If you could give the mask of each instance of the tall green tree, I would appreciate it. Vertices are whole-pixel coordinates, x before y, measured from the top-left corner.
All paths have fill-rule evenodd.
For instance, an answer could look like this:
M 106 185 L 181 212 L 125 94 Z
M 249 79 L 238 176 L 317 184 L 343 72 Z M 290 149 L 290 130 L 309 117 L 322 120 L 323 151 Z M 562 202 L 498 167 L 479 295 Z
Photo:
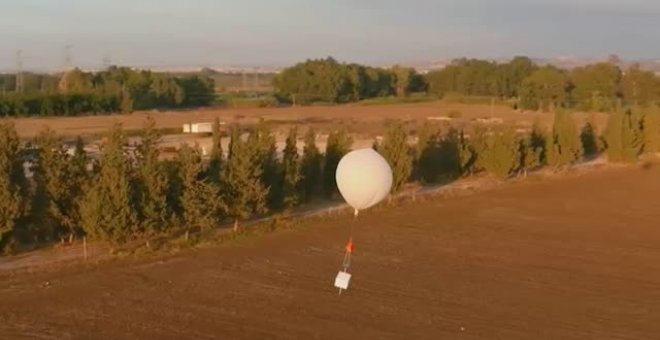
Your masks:
M 223 159 L 223 155 L 222 138 L 220 128 L 220 123 L 219 118 L 216 117 L 213 124 L 212 133 L 212 141 L 208 171 L 208 177 L 211 181 L 219 182 L 221 171 Z
M 398 97 L 404 97 L 408 95 L 410 91 L 412 80 L 414 77 L 415 72 L 413 68 L 405 67 L 398 65 L 394 65 L 391 70 L 394 76 L 393 78 L 395 91 Z
M 513 129 L 509 127 L 492 130 L 485 138 L 485 144 L 479 156 L 486 171 L 499 177 L 506 178 L 513 174 L 519 166 L 519 153 L 520 143 Z
M 555 167 L 559 167 L 572 164 L 578 162 L 582 157 L 584 152 L 577 128 L 576 124 L 569 112 L 562 110 L 555 112 L 554 122 L 551 135 L 546 140 L 545 154 L 548 165 Z
M 422 135 L 422 140 L 426 140 L 423 145 L 418 163 L 418 167 L 419 179 L 425 183 L 434 183 L 440 181 L 454 180 L 459 177 L 464 173 L 471 172 L 474 159 L 473 151 L 470 145 L 467 144 L 463 132 L 452 128 L 443 135 L 438 129 L 423 132 L 424 134 L 429 133 L 428 137 Z
M 529 57 L 517 56 L 507 63 L 498 65 L 497 95 L 504 98 L 513 98 L 519 96 L 519 90 L 524 79 L 531 75 L 537 68 Z
M 496 63 L 489 61 L 473 59 L 461 59 L 452 60 L 451 64 L 438 71 L 431 72 L 426 76 L 428 84 L 428 92 L 441 96 L 449 94 L 457 94 L 465 96 L 493 96 L 498 95 L 499 88 L 498 79 L 498 72 L 499 68 Z
M 621 80 L 621 90 L 623 98 L 628 104 L 639 105 L 647 105 L 658 101 L 659 97 L 658 88 L 659 90 L 660 82 L 653 72 L 642 70 L 640 69 L 639 65 L 634 65 L 626 71 Z
M 400 191 L 409 179 L 412 173 L 413 165 L 413 159 L 411 149 L 407 141 L 407 134 L 403 126 L 400 122 L 393 122 L 390 125 L 384 137 L 383 143 L 379 146 L 378 151 L 389 163 L 393 173 L 392 193 L 396 193 Z
M 293 127 L 289 131 L 286 141 L 285 147 L 283 151 L 282 172 L 282 185 L 283 207 L 286 208 L 291 208 L 300 203 L 301 187 L 300 189 L 301 177 L 301 165 L 298 152 L 297 143 L 297 128 Z
M 136 160 L 138 207 L 142 230 L 146 232 L 154 233 L 162 231 L 167 228 L 171 218 L 171 212 L 167 203 L 167 197 L 169 186 L 167 173 L 163 163 L 160 159 L 160 153 L 157 144 L 161 134 L 155 129 L 156 123 L 154 118 L 149 116 L 145 124 L 144 131 L 141 141 L 137 146 L 135 155 Z
M 316 144 L 316 133 L 313 128 L 309 128 L 304 137 L 304 146 L 301 164 L 301 178 L 303 189 L 304 202 L 309 202 L 318 193 L 321 182 L 321 168 L 322 156 Z
M 490 61 L 473 59 L 460 59 L 453 62 L 455 66 L 459 67 L 459 71 L 455 81 L 455 91 L 461 94 L 469 96 L 493 96 L 496 92 L 496 81 L 497 67 L 496 63 Z
M 588 157 L 593 157 L 600 153 L 602 149 L 602 146 L 597 132 L 593 120 L 591 120 L 586 122 L 582 128 L 581 127 L 580 137 L 584 152 L 584 155 Z
M 309 60 L 285 69 L 275 77 L 273 85 L 280 97 L 291 100 L 303 104 L 319 101 L 326 102 L 346 102 L 354 99 L 355 91 L 352 78 L 347 66 L 338 62 L 332 58 L 325 58 L 327 59 Z
M 262 179 L 262 167 L 263 163 L 259 162 L 258 150 L 251 146 L 249 142 L 241 139 L 240 132 L 237 127 L 233 127 L 231 132 L 230 155 L 223 169 L 221 180 L 223 190 L 222 193 L 227 206 L 227 213 L 234 221 L 234 230 L 238 231 L 239 225 L 239 221 L 249 217 L 256 213 L 263 213 L 267 211 L 268 188 L 264 186 Z
M 82 137 L 78 136 L 75 142 L 73 154 L 71 160 L 73 170 L 72 171 L 77 178 L 81 178 L 83 183 L 85 181 L 85 177 L 87 177 L 90 163 L 90 158 L 85 149 L 85 145 Z
M 134 110 L 134 100 L 132 97 L 131 92 L 126 89 L 125 89 L 121 91 L 120 98 L 120 109 L 122 113 L 132 113 Z
M 29 207 L 25 176 L 21 156 L 20 158 L 21 146 L 20 141 L 12 123 L 2 122 L 0 124 L 0 247 L 7 244 L 6 243 L 21 225 L 22 220 L 26 217 Z
M 94 165 L 84 147 L 84 141 L 79 135 L 76 139 L 73 153 L 69 160 L 69 170 L 70 174 L 69 183 L 69 189 L 74 199 L 74 210 L 70 212 L 70 216 L 74 216 L 68 220 L 74 222 L 70 226 L 72 232 L 79 235 L 83 232 L 81 212 L 81 207 L 86 195 L 86 191 L 90 188 L 92 184 L 90 180 L 93 175 L 92 171 Z
M 469 133 L 469 145 L 471 152 L 473 161 L 470 169 L 470 173 L 475 174 L 486 170 L 485 159 L 484 154 L 488 152 L 489 142 L 489 136 L 491 133 L 488 129 L 488 127 L 483 125 L 476 125 L 472 127 Z
M 475 173 L 475 166 L 477 159 L 477 154 L 471 142 L 466 135 L 465 131 L 463 130 L 458 131 L 452 128 L 445 139 L 448 139 L 452 145 L 456 145 L 458 152 L 458 172 L 455 172 L 455 177 L 469 175 Z
M 552 66 L 545 66 L 536 70 L 523 80 L 518 91 L 521 107 L 526 109 L 547 111 L 564 106 L 567 104 L 570 85 L 568 76 L 561 70 Z
M 83 182 L 80 177 L 86 175 L 79 170 L 76 157 L 81 157 L 76 153 L 80 152 L 77 147 L 73 155 L 69 154 L 67 148 L 61 139 L 56 136 L 54 131 L 50 129 L 42 130 L 35 140 L 37 156 L 33 170 L 35 187 L 32 208 L 33 221 L 35 226 L 31 232 L 46 240 L 67 236 L 72 239 L 78 231 L 79 226 L 77 210 L 77 205 L 82 194 L 82 188 Z
M 660 111 L 658 108 L 654 108 L 648 111 L 644 117 L 644 122 L 643 126 L 644 130 L 644 151 L 651 153 L 656 153 L 660 152 Z
M 250 134 L 247 141 L 247 145 L 252 151 L 254 164 L 261 169 L 261 180 L 264 188 L 268 189 L 267 204 L 267 208 L 275 210 L 282 208 L 282 184 L 281 180 L 282 168 L 277 156 L 277 151 L 275 138 L 266 122 L 262 120 Z
M 617 66 L 610 63 L 597 63 L 574 69 L 571 73 L 571 81 L 574 86 L 572 94 L 578 108 L 585 110 L 604 111 L 611 111 L 615 109 L 620 92 L 621 71 Z
M 633 110 L 628 110 L 624 111 L 617 111 L 611 114 L 608 121 L 605 133 L 605 137 L 607 144 L 607 150 L 608 160 L 614 162 L 632 162 L 636 161 L 643 148 L 644 138 L 642 127 L 642 120 L 641 113 Z
M 526 137 L 521 139 L 519 152 L 520 160 L 520 171 L 526 176 L 528 172 L 544 165 L 545 159 L 546 134 L 540 126 L 538 121 L 534 123 L 530 132 Z
M 187 232 L 194 230 L 202 230 L 216 227 L 223 221 L 227 208 L 225 202 L 220 199 L 220 189 L 217 183 L 204 178 L 204 168 L 200 150 L 196 147 L 194 148 L 184 144 L 178 151 L 175 159 L 178 187 L 178 206 L 180 207 L 181 219 L 186 228 Z
M 421 180 L 423 176 L 422 167 L 421 168 L 422 157 L 424 154 L 425 150 L 429 149 L 434 141 L 433 137 L 437 132 L 437 128 L 428 121 L 425 121 L 421 128 L 420 128 L 416 134 L 416 141 L 414 146 L 412 150 L 413 152 L 413 169 L 412 178 L 415 180 Z
M 424 183 L 435 183 L 441 178 L 444 172 L 443 165 L 443 159 L 445 159 L 446 153 L 442 150 L 450 150 L 450 144 L 443 144 L 443 140 L 438 129 L 432 130 L 431 126 L 427 124 L 420 134 L 417 144 L 418 154 L 416 164 L 416 170 L 418 179 Z
M 62 93 L 77 92 L 84 92 L 92 90 L 91 74 L 86 73 L 77 68 L 74 69 L 63 74 L 58 85 L 58 91 Z
M 134 196 L 132 169 L 131 163 L 125 151 L 127 140 L 121 125 L 117 123 L 109 132 L 101 151 L 98 174 L 88 190 L 81 206 L 81 215 L 85 232 L 94 237 L 111 241 L 115 243 L 125 241 L 138 229 L 138 221 Z
M 342 129 L 340 130 L 331 132 L 328 137 L 326 147 L 323 170 L 323 186 L 326 197 L 331 198 L 335 196 L 338 192 L 337 184 L 335 177 L 338 164 L 342 157 L 349 152 L 353 142 L 346 130 Z

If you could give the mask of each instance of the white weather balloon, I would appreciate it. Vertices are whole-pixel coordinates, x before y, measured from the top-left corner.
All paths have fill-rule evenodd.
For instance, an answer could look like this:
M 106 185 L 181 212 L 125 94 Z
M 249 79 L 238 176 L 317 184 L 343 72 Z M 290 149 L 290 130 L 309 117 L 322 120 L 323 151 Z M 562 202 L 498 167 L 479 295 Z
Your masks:
M 378 153 L 372 148 L 355 150 L 348 153 L 340 160 L 336 172 L 336 181 L 340 192 L 348 204 L 357 211 L 366 209 L 375 205 L 384 199 L 389 194 L 392 184 L 392 171 L 387 161 Z

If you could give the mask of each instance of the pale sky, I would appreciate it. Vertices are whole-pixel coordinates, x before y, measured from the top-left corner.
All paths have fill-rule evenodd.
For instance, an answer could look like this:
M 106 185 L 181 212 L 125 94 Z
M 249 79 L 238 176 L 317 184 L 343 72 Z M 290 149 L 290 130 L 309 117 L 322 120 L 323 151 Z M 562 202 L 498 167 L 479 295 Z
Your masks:
M 0 0 L 0 70 L 11 70 L 15 64 L 15 50 L 23 49 L 25 69 L 57 69 L 64 65 L 64 46 L 71 45 L 74 65 L 88 68 L 100 67 L 107 56 L 114 64 L 148 67 L 164 67 L 243 65 L 283 66 L 309 58 L 332 56 L 340 60 L 375 64 L 408 63 L 464 56 L 492 58 L 526 55 L 537 57 L 575 56 L 582 57 L 602 57 L 614 53 L 625 59 L 648 59 L 660 57 L 660 1 L 654 0 L 253 0 Z

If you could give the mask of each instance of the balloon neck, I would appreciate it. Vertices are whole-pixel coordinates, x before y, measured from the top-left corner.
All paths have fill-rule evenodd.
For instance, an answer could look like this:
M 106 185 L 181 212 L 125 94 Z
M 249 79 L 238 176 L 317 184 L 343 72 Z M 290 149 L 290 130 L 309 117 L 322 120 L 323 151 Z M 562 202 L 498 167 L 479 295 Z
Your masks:
M 360 212 L 356 209 L 354 209 L 354 217 L 357 218 L 359 213 Z

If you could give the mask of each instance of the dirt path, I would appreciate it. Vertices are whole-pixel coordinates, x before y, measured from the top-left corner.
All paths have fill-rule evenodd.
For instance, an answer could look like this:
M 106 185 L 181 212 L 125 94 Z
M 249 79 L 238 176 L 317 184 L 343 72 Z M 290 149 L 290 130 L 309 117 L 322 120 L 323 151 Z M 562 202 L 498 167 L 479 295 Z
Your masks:
M 655 339 L 660 332 L 660 208 L 657 198 L 660 191 L 660 168 L 608 170 L 570 178 L 520 182 L 476 194 L 376 210 L 364 214 L 357 229 L 353 281 L 350 290 L 339 298 L 331 283 L 342 258 L 341 250 L 348 231 L 349 215 L 305 222 L 294 230 L 244 240 L 226 246 L 197 250 L 159 260 L 120 260 L 94 267 L 82 266 L 0 279 L 0 339 L 315 339 Z

